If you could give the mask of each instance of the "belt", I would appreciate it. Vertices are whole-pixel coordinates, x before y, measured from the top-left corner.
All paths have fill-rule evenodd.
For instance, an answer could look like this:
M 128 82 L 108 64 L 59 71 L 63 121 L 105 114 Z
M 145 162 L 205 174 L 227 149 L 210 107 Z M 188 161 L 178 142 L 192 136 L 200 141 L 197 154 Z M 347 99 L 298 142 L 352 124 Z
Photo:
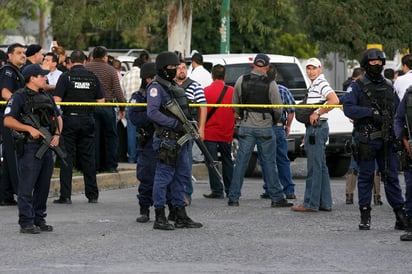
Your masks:
M 281 122 L 279 122 L 275 125 L 278 126 L 283 126 L 285 125 Z
M 180 132 L 176 132 L 167 130 L 165 130 L 161 133 L 162 134 L 157 136 L 162 136 L 169 139 L 173 139 L 178 140 L 181 136 L 185 135 L 184 134 Z

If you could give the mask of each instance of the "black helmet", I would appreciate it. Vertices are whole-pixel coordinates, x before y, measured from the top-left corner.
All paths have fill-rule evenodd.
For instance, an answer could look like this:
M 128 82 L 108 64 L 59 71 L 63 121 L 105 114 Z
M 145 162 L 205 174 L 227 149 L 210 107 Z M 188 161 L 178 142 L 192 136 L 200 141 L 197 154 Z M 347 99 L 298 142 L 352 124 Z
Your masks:
M 156 58 L 156 68 L 157 70 L 161 70 L 165 68 L 166 66 L 171 65 L 179 65 L 180 63 L 178 56 L 174 53 L 172 52 L 166 51 L 158 54 Z
M 144 63 L 141 68 L 140 75 L 141 78 L 143 79 L 150 78 L 154 78 L 154 77 L 156 74 L 156 68 L 155 63 Z
M 385 65 L 385 62 L 386 58 L 385 53 L 381 50 L 377 48 L 372 48 L 367 50 L 363 53 L 362 58 L 360 64 L 362 68 L 365 68 L 370 60 L 382 60 L 382 65 Z

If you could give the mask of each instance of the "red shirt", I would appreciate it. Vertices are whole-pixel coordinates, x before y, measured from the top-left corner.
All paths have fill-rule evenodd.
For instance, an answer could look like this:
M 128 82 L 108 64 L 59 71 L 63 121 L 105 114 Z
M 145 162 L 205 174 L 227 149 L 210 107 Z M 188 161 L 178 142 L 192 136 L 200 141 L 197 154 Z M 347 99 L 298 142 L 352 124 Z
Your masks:
M 229 107 L 218 107 L 214 113 L 211 117 L 206 123 L 205 128 L 205 136 L 204 140 L 208 141 L 223 142 L 230 142 L 233 140 L 234 126 L 234 113 L 233 108 Z M 215 104 L 220 96 L 225 84 L 223 80 L 215 80 L 212 84 L 204 88 L 204 93 L 208 104 Z M 220 103 L 223 104 L 232 104 L 233 87 L 229 85 L 225 95 Z M 211 111 L 212 107 L 207 108 L 208 113 Z

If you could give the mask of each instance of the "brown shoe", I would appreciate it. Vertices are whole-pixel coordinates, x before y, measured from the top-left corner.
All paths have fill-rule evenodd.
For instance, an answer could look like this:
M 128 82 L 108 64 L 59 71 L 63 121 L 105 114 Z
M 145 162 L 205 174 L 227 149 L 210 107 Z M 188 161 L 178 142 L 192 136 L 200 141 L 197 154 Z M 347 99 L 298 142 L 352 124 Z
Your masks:
M 310 208 L 307 208 L 302 205 L 297 205 L 299 206 L 294 206 L 290 209 L 293 211 L 300 212 L 316 212 L 316 211 Z

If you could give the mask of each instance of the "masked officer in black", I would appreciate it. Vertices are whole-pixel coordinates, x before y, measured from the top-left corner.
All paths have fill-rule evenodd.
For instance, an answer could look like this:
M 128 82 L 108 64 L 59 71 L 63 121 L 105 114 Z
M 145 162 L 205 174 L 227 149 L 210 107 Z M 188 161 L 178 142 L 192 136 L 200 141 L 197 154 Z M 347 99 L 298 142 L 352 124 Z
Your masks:
M 16 131 L 15 136 L 18 136 L 16 143 L 16 147 L 18 166 L 18 172 L 20 179 L 18 187 L 18 202 L 20 233 L 38 234 L 42 231 L 48 232 L 53 231 L 53 227 L 46 224 L 46 204 L 50 187 L 50 182 L 53 171 L 54 163 L 52 153 L 50 147 L 56 150 L 59 144 L 62 121 L 59 111 L 52 97 L 43 90 L 46 84 L 46 76 L 48 71 L 44 70 L 37 64 L 33 64 L 25 67 L 23 74 L 26 81 L 26 87 L 15 92 L 12 97 L 8 102 L 5 112 L 4 125 Z
M 98 191 L 96 175 L 95 152 L 95 121 L 93 115 L 93 107 L 79 106 L 62 106 L 63 118 L 65 126 L 62 132 L 64 139 L 67 152 L 67 161 L 68 165 L 62 165 L 60 172 L 60 197 L 52 202 L 59 204 L 71 204 L 72 175 L 74 151 L 79 160 L 81 169 L 83 173 L 85 185 L 85 194 L 88 199 L 89 203 L 97 203 L 98 197 Z M 57 83 L 54 93 L 54 100 L 57 102 L 63 101 L 70 102 L 104 102 L 104 93 L 99 80 L 95 74 L 85 68 L 86 58 L 85 54 L 80 50 L 74 50 L 70 57 L 73 64 L 70 70 L 61 75 Z
M 365 69 L 365 75 L 351 84 L 342 100 L 343 104 L 343 109 L 346 116 L 354 121 L 354 130 L 353 134 L 355 143 L 354 156 L 359 166 L 358 186 L 359 204 L 361 219 L 359 226 L 359 230 L 370 230 L 371 213 L 371 206 L 372 189 L 374 184 L 375 166 L 375 159 L 377 162 L 385 188 L 386 197 L 390 205 L 393 209 L 396 217 L 395 229 L 405 229 L 405 224 L 404 201 L 398 178 L 398 163 L 394 145 L 393 121 L 395 109 L 399 102 L 397 95 L 395 93 L 391 82 L 383 77 L 382 73 L 386 58 L 384 52 L 376 48 L 372 48 L 365 51 L 362 56 L 361 63 L 361 67 Z
M 0 183 L 0 206 L 16 205 L 18 203 L 14 200 L 13 193 L 17 193 L 18 178 L 17 171 L 16 157 L 14 149 L 14 141 L 10 129 L 6 127 L 3 127 L 3 116 L 5 105 L 0 105 L 0 130 L 3 140 L 3 163 L 1 168 Z M 13 93 L 19 89 L 25 87 L 25 81 L 23 76 L 21 73 L 21 67 L 25 64 L 26 59 L 24 46 L 18 43 L 14 43 L 7 48 L 8 62 L 0 68 L 0 86 L 1 96 L 0 100 L 8 101 Z
M 137 160 L 136 175 L 139 182 L 138 194 L 137 197 L 139 201 L 140 209 L 140 214 L 135 221 L 142 223 L 149 221 L 149 209 L 153 204 L 152 194 L 154 177 L 157 161 L 157 154 L 153 149 L 153 142 L 154 126 L 152 122 L 147 116 L 146 107 L 142 106 L 135 106 L 127 108 L 128 116 L 136 128 L 138 138 L 137 147 Z M 140 89 L 132 94 L 131 99 L 131 103 L 146 103 L 146 88 L 156 74 L 156 70 L 155 63 L 146 63 L 141 66 L 140 76 L 142 80 Z

